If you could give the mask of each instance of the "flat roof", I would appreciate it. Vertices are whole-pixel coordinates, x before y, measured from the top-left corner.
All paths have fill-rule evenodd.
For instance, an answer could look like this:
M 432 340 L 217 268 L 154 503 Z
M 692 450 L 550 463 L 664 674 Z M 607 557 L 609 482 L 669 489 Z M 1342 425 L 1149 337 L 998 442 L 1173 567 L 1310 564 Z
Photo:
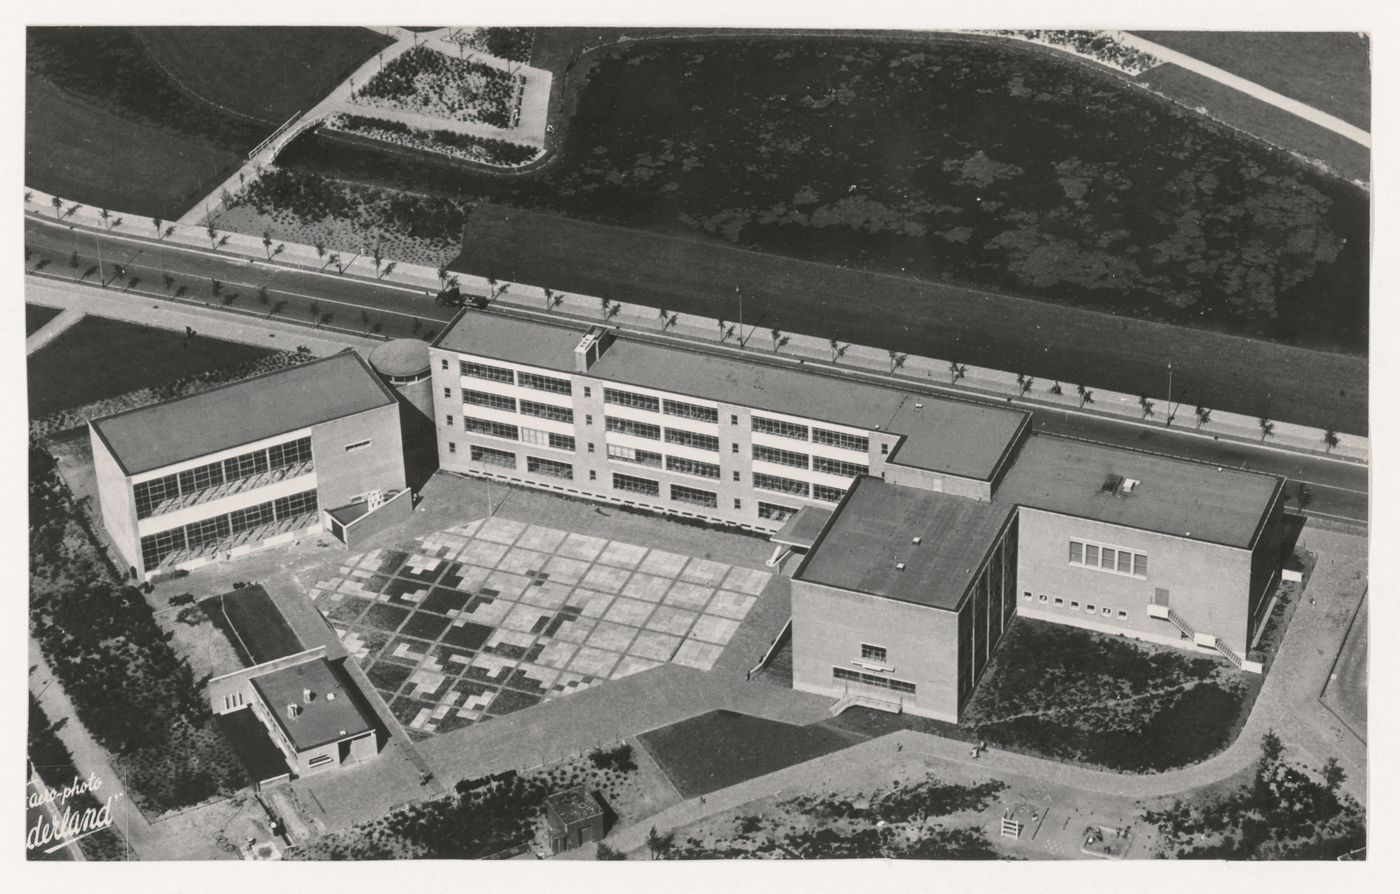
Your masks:
M 895 387 L 871 384 L 760 362 L 761 358 L 717 355 L 699 350 L 630 339 L 627 333 L 610 330 L 615 338 L 587 374 L 605 380 L 874 431 L 879 430 L 907 437 L 889 457 L 897 464 L 981 480 L 989 479 L 1029 414 L 1019 410 L 902 391 Z M 574 349 L 587 329 L 483 313 L 465 313 L 438 339 L 438 346 L 464 353 L 574 373 Z
M 796 576 L 802 580 L 955 611 L 1004 522 L 1020 506 L 1241 549 L 1249 549 L 1284 480 L 1278 477 L 1046 435 L 1030 435 L 990 503 L 890 483 L 866 476 L 857 480 Z M 1127 495 L 1107 486 L 1123 477 L 1140 482 Z
M 396 397 L 357 353 L 347 351 L 193 394 L 91 421 L 92 425 L 127 475 L 134 475 L 394 403 Z
M 465 308 L 442 331 L 431 346 L 541 368 L 574 372 L 574 350 L 587 332 L 588 327 L 573 323 L 533 320 Z
M 562 822 L 567 826 L 603 815 L 603 809 L 591 792 L 583 787 L 575 787 L 548 796 L 545 801 Z
M 786 521 L 781 529 L 769 538 L 773 542 L 805 549 L 809 549 L 827 525 L 833 513 L 830 509 L 808 505 L 802 507 L 790 518 Z
M 867 476 L 856 479 L 823 536 L 817 541 L 797 575 L 802 580 L 951 611 L 956 609 L 999 529 L 1015 507 L 1007 502 L 989 503 L 891 483 Z
M 322 657 L 253 677 L 251 681 L 263 699 L 269 712 L 275 719 L 298 751 L 303 751 L 364 733 L 373 729 L 328 661 Z M 300 709 L 295 719 L 288 716 L 287 707 L 291 703 Z M 308 688 L 313 695 L 309 702 L 304 699 L 304 692 Z
M 1041 435 L 1029 438 L 999 488 L 995 499 L 1068 515 L 1243 549 L 1251 548 L 1255 534 L 1284 479 L 1273 475 L 1219 466 L 1065 438 Z M 1119 476 L 1139 482 L 1129 494 L 1117 495 L 1104 487 Z

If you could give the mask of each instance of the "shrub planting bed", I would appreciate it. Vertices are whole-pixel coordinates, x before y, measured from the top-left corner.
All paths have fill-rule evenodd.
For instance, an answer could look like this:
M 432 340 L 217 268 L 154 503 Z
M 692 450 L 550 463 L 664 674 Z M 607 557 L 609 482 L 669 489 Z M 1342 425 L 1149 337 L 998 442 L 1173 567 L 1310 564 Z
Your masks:
M 539 148 L 498 139 L 481 137 L 444 130 L 427 130 L 411 127 L 400 122 L 354 115 L 338 114 L 327 121 L 325 127 L 331 130 L 348 133 L 377 140 L 397 146 L 440 154 L 448 157 L 496 167 L 514 168 L 533 160 L 539 156 Z
M 361 104 L 418 113 L 430 117 L 481 123 L 500 128 L 513 127 L 517 120 L 524 79 L 484 64 L 463 59 L 457 59 L 421 44 L 393 59 L 353 94 L 352 101 Z
M 139 590 L 124 583 L 97 542 L 88 522 L 45 451 L 31 448 L 29 489 L 30 531 L 30 628 L 54 673 L 77 710 L 77 719 L 110 754 L 123 786 L 143 810 L 160 813 L 231 793 L 242 785 L 239 761 L 213 720 L 202 685 L 170 646 L 171 635 L 161 628 Z
M 1075 761 L 1124 772 L 1162 771 L 1197 763 L 1225 748 L 1239 731 L 1261 681 L 1215 659 L 1051 623 L 1019 619 L 1000 646 L 965 713 L 965 725 L 989 743 L 1054 759 Z

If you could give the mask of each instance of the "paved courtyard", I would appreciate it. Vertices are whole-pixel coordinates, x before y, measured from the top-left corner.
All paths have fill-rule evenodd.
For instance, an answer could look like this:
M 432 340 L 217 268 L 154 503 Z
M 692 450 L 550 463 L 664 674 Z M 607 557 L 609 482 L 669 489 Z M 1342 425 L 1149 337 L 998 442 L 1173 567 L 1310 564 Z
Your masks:
M 415 738 L 456 729 L 668 663 L 709 671 L 771 578 L 767 572 L 494 516 L 431 534 L 409 549 L 379 549 L 346 559 L 333 577 L 317 581 L 310 594 L 400 722 Z

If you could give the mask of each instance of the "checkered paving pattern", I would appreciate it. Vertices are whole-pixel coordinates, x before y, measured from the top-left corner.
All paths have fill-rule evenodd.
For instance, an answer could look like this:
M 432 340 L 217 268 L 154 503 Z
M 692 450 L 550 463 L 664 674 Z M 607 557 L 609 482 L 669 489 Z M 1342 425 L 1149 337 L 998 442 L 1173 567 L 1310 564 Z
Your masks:
M 463 727 L 670 662 L 709 671 L 768 582 L 771 574 L 630 544 L 493 517 L 423 537 L 412 552 L 385 548 L 349 558 L 332 577 L 318 582 L 311 593 L 317 605 L 405 728 L 416 737 Z

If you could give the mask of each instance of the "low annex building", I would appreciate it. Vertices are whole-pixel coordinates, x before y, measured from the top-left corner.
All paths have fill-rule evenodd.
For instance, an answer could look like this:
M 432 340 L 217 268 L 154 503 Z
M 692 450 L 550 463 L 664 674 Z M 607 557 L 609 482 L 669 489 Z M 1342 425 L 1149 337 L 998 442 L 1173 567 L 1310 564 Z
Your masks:
M 955 722 L 1007 627 L 1019 615 L 1220 654 L 1240 668 L 1260 669 L 1244 657 L 1259 633 L 1281 561 L 1283 478 L 1031 433 L 1030 412 L 830 377 L 757 352 L 741 358 L 596 326 L 534 321 L 467 309 L 446 326 L 430 349 L 439 458 L 444 469 L 777 534 L 778 550 L 804 553 L 791 583 L 794 687 Z
M 404 503 L 393 499 L 405 490 L 404 454 L 396 395 L 354 352 L 345 352 L 202 392 L 90 421 L 90 436 L 103 525 L 138 581 L 159 570 L 193 567 L 315 534 L 365 514 L 345 507 Z

